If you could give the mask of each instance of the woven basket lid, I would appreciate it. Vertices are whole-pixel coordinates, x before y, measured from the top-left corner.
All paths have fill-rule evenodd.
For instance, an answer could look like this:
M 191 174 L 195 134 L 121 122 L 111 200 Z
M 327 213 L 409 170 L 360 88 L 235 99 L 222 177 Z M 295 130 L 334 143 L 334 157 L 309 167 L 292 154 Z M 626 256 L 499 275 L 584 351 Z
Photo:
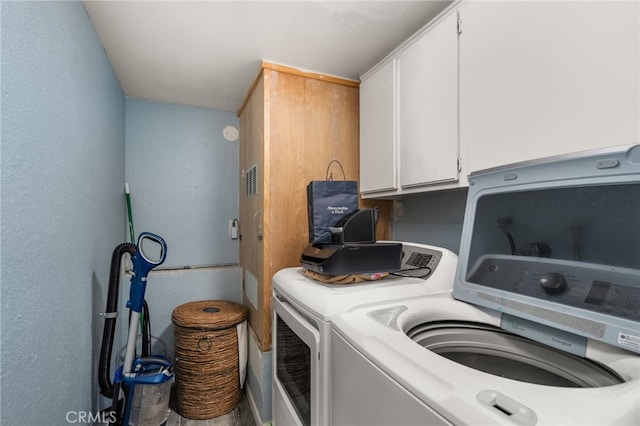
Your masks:
M 182 327 L 202 329 L 221 329 L 236 325 L 244 321 L 247 317 L 247 310 L 245 306 L 234 302 L 221 300 L 205 300 L 186 303 L 175 308 L 172 314 L 172 322 L 177 325 Z

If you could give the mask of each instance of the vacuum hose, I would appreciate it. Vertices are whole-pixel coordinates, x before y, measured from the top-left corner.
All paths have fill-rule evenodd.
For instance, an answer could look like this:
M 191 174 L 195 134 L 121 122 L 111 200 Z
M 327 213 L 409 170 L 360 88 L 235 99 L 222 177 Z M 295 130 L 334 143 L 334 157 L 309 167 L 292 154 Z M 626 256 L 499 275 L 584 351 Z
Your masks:
M 121 258 L 125 253 L 129 253 L 132 258 L 136 255 L 137 249 L 135 245 L 131 243 L 124 243 L 119 245 L 114 249 L 111 262 L 108 293 L 106 306 L 104 327 L 99 362 L 99 371 L 98 376 L 100 389 L 100 393 L 107 398 L 113 398 L 114 386 L 111 380 L 110 371 L 110 367 L 116 322 L 119 287 Z

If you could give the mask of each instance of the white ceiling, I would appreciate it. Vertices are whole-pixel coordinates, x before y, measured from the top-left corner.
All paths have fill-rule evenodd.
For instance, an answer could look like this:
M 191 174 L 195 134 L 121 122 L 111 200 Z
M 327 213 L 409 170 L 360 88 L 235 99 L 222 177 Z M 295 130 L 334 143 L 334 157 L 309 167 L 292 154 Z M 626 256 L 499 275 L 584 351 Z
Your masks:
M 257 1 L 188 1 L 182 0 L 158 1 L 84 0 L 84 4 L 126 96 L 236 112 L 241 104 L 262 60 L 356 80 L 370 68 L 452 2 L 425 0 L 419 1 L 324 1 L 314 0 L 280 1 L 269 0 Z

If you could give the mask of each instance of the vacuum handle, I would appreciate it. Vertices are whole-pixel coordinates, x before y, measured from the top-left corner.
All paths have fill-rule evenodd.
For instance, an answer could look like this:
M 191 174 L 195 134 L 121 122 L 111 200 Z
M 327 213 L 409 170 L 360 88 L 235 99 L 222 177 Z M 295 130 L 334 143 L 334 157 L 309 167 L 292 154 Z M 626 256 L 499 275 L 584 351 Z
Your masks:
M 166 258 L 167 245 L 163 239 L 159 236 L 148 232 L 145 232 L 140 234 L 137 245 L 137 252 L 136 257 L 139 257 L 137 266 L 141 267 L 141 271 L 144 276 L 146 276 L 150 270 L 162 264 Z
M 129 306 L 132 310 L 139 313 L 142 312 L 147 278 L 149 271 L 162 264 L 166 258 L 167 246 L 165 242 L 160 236 L 148 232 L 144 232 L 139 235 L 136 255 L 132 258 L 133 268 L 133 275 L 131 279 Z

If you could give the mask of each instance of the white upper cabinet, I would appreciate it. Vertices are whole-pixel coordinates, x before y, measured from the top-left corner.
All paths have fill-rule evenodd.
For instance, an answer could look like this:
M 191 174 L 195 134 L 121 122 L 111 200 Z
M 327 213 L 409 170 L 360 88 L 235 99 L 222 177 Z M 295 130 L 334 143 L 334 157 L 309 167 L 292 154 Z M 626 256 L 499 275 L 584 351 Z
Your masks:
M 491 167 L 549 156 L 640 141 L 640 1 L 462 1 L 457 2 L 395 50 L 371 71 L 363 75 L 361 89 L 361 187 L 363 197 L 385 197 L 466 186 L 468 173 Z
M 640 141 L 640 2 L 595 1 L 561 2 L 552 1 L 472 2 L 465 4 L 462 16 L 461 62 L 460 66 L 461 120 L 461 142 L 468 172 L 524 160 Z
M 395 99 L 396 61 L 392 60 L 384 64 L 360 84 L 360 192 L 366 192 L 396 189 L 396 151 L 395 147 L 396 133 L 394 120 L 396 103 Z
M 418 186 L 431 183 L 458 180 L 458 53 L 457 14 L 453 13 L 423 34 L 399 54 L 399 109 L 400 183 L 403 188 Z
M 387 196 L 420 191 L 426 186 L 439 183 L 457 181 L 459 144 L 458 129 L 458 50 L 457 13 L 450 12 L 426 27 L 393 55 L 363 77 L 360 87 L 360 187 L 363 197 Z

